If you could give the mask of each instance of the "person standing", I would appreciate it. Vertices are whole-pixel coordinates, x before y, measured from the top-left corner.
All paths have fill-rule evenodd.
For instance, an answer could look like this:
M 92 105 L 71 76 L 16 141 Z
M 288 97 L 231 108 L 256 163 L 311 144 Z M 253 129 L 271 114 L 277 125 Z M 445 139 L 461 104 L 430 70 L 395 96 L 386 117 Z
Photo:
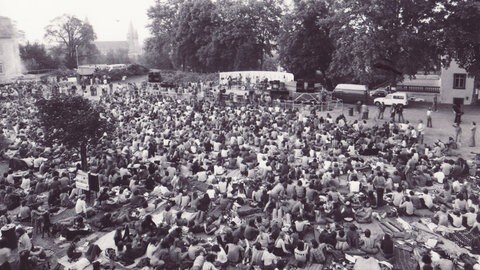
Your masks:
M 438 102 L 437 98 L 437 94 L 435 94 L 433 100 L 433 111 L 435 111 L 436 113 L 437 109 L 437 100 Z
M 384 117 L 385 105 L 383 102 L 379 104 L 378 108 L 379 112 L 378 113 L 378 117 L 376 118 L 381 119 L 385 118 Z
M 418 140 L 420 144 L 423 144 L 424 140 L 424 133 L 425 127 L 422 120 L 421 119 L 418 125 L 417 124 Z
M 471 133 L 469 142 L 469 146 L 471 147 L 475 147 L 476 145 L 476 122 L 472 122 L 472 127 L 470 129 Z
M 455 129 L 455 142 L 457 143 L 461 142 L 462 129 L 460 125 L 461 124 L 455 124 L 453 125 Z
M 378 171 L 377 174 L 373 180 L 373 184 L 375 188 L 377 196 L 377 207 L 381 207 L 385 204 L 383 202 L 383 198 L 385 187 L 386 181 L 381 171 Z
M 395 104 L 392 104 L 391 111 L 390 110 L 391 117 L 391 121 L 394 122 L 395 122 L 396 106 Z
M 427 126 L 428 128 L 432 128 L 433 127 L 432 124 L 432 108 L 430 108 L 432 107 L 428 108 L 427 113 Z
M 454 123 L 460 125 L 461 121 L 461 117 L 463 114 L 460 104 L 454 104 L 453 107 L 453 111 L 455 116 L 454 121 Z
M 399 103 L 396 107 L 396 112 L 398 116 L 398 121 L 399 123 L 403 123 L 405 120 L 404 121 L 403 110 L 403 106 L 400 104 Z

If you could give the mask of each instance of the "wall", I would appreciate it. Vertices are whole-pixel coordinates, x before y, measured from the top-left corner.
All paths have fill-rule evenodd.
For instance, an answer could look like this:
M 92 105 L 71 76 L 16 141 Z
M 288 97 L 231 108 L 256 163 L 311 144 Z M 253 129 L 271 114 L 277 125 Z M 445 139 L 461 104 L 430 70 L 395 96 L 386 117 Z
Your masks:
M 474 90 L 474 77 L 470 77 L 467 75 L 465 89 L 454 89 L 453 86 L 454 74 L 458 73 L 461 74 L 467 74 L 465 69 L 459 68 L 456 62 L 452 61 L 450 65 L 447 69 L 442 68 L 441 76 L 440 97 L 439 102 L 444 103 L 453 103 L 453 98 L 463 98 L 466 105 L 471 104 L 472 102 Z
M 4 68 L 0 74 L 0 82 L 9 81 L 22 74 L 22 67 L 20 58 L 19 53 L 19 47 L 18 42 L 14 39 L 4 38 L 0 38 L 0 62 Z

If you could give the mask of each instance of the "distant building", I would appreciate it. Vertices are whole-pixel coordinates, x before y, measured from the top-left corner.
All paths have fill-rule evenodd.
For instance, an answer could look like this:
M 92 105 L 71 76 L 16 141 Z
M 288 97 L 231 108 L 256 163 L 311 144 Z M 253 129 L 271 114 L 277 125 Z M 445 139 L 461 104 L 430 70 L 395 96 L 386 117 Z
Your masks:
M 0 16 L 0 83 L 5 82 L 9 82 L 22 74 L 22 67 L 19 50 L 18 38 L 18 34 L 16 29 L 12 22 L 9 18 Z
M 100 53 L 105 55 L 110 51 L 118 51 L 123 50 L 128 51 L 129 46 L 127 41 L 95 41 L 94 43 L 99 51 Z
M 97 48 L 101 54 L 106 55 L 111 51 L 114 52 L 125 52 L 125 57 L 129 56 L 127 57 L 133 62 L 137 61 L 142 52 L 138 39 L 138 33 L 134 28 L 132 23 L 130 23 L 129 28 L 127 34 L 127 40 L 123 41 L 96 41 L 94 42 Z
M 129 28 L 127 35 L 128 49 L 128 55 L 130 59 L 135 60 L 133 61 L 138 60 L 138 59 L 141 54 L 141 48 L 139 43 L 137 30 L 135 29 L 134 28 L 132 23 L 130 23 Z
M 461 104 L 469 105 L 478 101 L 478 91 L 475 85 L 475 77 L 468 74 L 466 70 L 459 67 L 455 61 L 452 61 L 447 69 L 442 67 L 440 74 L 421 75 L 417 75 L 413 78 L 405 77 L 404 81 L 397 84 L 397 91 L 404 91 L 423 98 L 427 101 L 432 101 L 434 96 L 437 95 L 438 103 Z

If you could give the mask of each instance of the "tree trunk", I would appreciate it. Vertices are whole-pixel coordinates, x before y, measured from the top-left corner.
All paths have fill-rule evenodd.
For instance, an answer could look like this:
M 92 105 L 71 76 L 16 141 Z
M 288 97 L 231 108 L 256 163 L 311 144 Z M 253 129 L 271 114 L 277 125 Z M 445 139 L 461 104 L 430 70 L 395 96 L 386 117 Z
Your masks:
M 81 143 L 80 149 L 81 163 L 82 170 L 86 172 L 87 170 L 88 172 L 87 155 L 87 147 L 86 143 Z

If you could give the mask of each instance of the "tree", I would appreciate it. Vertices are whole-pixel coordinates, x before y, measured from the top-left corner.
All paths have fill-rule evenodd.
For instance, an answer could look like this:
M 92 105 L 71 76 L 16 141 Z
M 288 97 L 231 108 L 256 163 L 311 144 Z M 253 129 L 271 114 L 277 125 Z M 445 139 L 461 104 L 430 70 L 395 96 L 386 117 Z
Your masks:
M 23 62 L 27 70 L 31 71 L 31 70 L 54 69 L 59 67 L 59 63 L 51 56 L 47 52 L 44 45 L 37 43 L 28 43 L 24 45 L 20 45 L 20 55 Z
M 279 34 L 280 23 L 283 10 L 281 5 L 283 1 L 277 0 L 264 0 L 260 1 L 256 0 L 250 0 L 247 4 L 253 16 L 253 27 L 255 43 L 256 43 L 260 51 L 260 68 L 263 69 L 266 57 L 272 57 L 272 51 L 277 48 L 277 38 Z
M 58 44 L 64 49 L 65 55 L 66 66 L 72 68 L 77 66 L 77 56 L 79 57 L 78 61 L 91 58 L 95 56 L 96 52 L 95 53 L 96 48 L 93 42 L 96 38 L 96 36 L 92 26 L 88 23 L 84 22 L 77 18 L 71 15 L 63 15 L 52 20 L 50 25 L 46 26 L 46 31 L 45 38 L 50 41 Z
M 148 38 L 145 42 L 145 54 L 142 58 L 142 62 L 146 65 L 152 67 L 162 69 L 173 69 L 173 65 L 169 55 L 169 48 L 170 48 L 168 35 L 164 34 L 159 35 L 161 36 L 156 36 Z
M 263 69 L 265 60 L 272 56 L 272 52 L 276 49 L 276 43 L 282 10 L 279 0 L 249 0 L 245 1 L 237 0 L 221 0 L 217 1 L 207 0 L 169 0 L 159 1 L 149 9 L 148 14 L 151 21 L 150 28 L 153 37 L 147 40 L 146 45 L 147 58 L 157 59 L 152 61 L 159 66 L 168 66 L 169 62 L 178 69 L 202 72 L 211 72 L 233 70 Z
M 451 60 L 455 60 L 461 67 L 466 69 L 472 75 L 480 76 L 480 2 L 476 1 L 455 0 L 451 0 L 444 3 L 443 29 L 441 41 L 445 65 L 449 65 Z
M 130 60 L 128 56 L 128 49 L 118 48 L 120 49 L 114 50 L 110 50 L 104 55 L 105 59 L 106 60 L 102 62 L 104 63 L 109 64 L 126 64 L 130 63 Z
M 329 4 L 323 0 L 314 0 L 304 1 L 296 0 L 292 11 L 284 16 L 282 23 L 282 30 L 279 36 L 279 51 L 281 63 L 286 69 L 294 74 L 296 78 L 311 80 L 317 79 L 317 71 L 321 74 L 320 80 L 325 87 L 332 88 L 331 77 L 329 70 L 334 50 L 334 46 L 333 41 L 330 37 L 330 25 L 325 24 L 321 25 L 317 24 L 318 19 L 332 16 Z
M 82 168 L 84 171 L 88 170 L 87 159 L 87 154 L 88 146 L 95 146 L 105 134 L 113 136 L 114 127 L 112 118 L 108 116 L 106 110 L 98 104 L 93 105 L 90 101 L 79 96 L 71 96 L 61 95 L 48 100 L 44 99 L 37 101 L 39 124 L 43 127 L 45 136 L 44 140 L 46 145 L 50 146 L 56 143 L 62 144 L 71 149 L 75 149 L 80 153 Z
M 336 2 L 335 15 L 328 19 L 321 19 L 318 23 L 332 26 L 330 36 L 334 42 L 335 49 L 329 71 L 337 77 L 347 79 L 352 82 L 369 83 L 388 80 L 394 82 L 402 78 L 404 74 L 409 75 L 414 75 L 420 70 L 433 70 L 438 61 L 438 50 L 437 46 L 438 34 L 441 30 L 438 13 L 436 11 L 439 0 L 346 0 L 340 2 Z
M 183 0 L 168 0 L 166 1 L 156 0 L 155 4 L 148 9 L 147 14 L 151 22 L 148 26 L 152 36 L 145 41 L 145 62 L 150 66 L 166 69 L 174 68 L 174 64 L 172 60 L 173 52 L 173 44 L 175 32 L 175 27 L 178 14 L 179 8 Z
M 176 28 L 174 40 L 173 55 L 173 59 L 176 64 L 184 70 L 201 71 L 201 72 L 210 71 L 206 62 L 202 60 L 198 53 L 211 42 L 211 33 L 215 31 L 219 21 L 217 17 L 216 7 L 211 0 L 187 0 L 180 6 L 178 18 L 176 24 Z

